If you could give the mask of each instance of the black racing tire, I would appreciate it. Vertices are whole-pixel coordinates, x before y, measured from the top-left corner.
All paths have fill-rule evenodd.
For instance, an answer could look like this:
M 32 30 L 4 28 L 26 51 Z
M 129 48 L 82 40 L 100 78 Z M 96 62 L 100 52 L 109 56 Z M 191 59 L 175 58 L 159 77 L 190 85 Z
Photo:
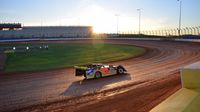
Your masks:
M 101 71 L 100 73 L 98 70 L 95 74 L 95 78 L 97 79 L 102 77 Z
M 125 71 L 124 70 L 122 67 L 118 67 L 117 72 L 119 75 L 124 74 Z

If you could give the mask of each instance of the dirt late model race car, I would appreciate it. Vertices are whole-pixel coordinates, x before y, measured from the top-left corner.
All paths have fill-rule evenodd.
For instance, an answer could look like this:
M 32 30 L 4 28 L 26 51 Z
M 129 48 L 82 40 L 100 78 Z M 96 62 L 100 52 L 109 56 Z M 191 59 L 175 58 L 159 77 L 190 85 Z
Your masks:
M 86 79 L 99 78 L 108 76 L 113 75 L 119 74 L 123 74 L 128 71 L 121 65 L 117 66 L 111 65 L 95 64 L 91 64 L 87 66 L 83 66 L 81 67 L 75 66 L 75 75 L 78 76 L 84 76 L 85 78 Z

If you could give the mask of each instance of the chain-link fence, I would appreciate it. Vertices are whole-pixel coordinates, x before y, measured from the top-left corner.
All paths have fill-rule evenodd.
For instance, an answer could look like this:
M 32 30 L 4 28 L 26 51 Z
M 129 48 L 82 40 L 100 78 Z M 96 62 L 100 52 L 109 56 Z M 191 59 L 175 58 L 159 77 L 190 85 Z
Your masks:
M 178 31 L 180 30 L 178 29 L 165 29 L 161 30 L 152 30 L 140 31 L 140 34 L 146 35 L 159 36 L 179 36 Z M 181 29 L 180 31 L 180 35 L 184 36 L 185 35 L 195 35 L 197 36 L 198 35 L 199 37 L 200 33 L 200 26 L 196 27 L 186 27 Z M 131 34 L 135 35 L 139 34 L 139 31 L 129 31 L 127 32 L 120 32 L 118 33 L 122 35 L 125 34 Z

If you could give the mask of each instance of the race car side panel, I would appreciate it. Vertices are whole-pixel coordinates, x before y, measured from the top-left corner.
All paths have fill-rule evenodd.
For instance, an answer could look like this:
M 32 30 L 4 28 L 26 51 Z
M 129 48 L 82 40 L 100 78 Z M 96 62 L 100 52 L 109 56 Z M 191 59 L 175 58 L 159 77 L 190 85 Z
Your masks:
M 110 73 L 109 68 L 106 68 L 104 67 L 100 69 L 101 73 L 104 75 L 109 75 Z
M 91 68 L 90 69 L 88 68 L 85 73 L 84 77 L 87 79 L 91 79 L 96 78 L 95 74 L 96 72 L 100 72 L 101 73 L 101 77 L 104 77 L 113 75 L 117 75 L 118 73 L 118 69 L 119 67 L 123 69 L 125 70 L 123 71 L 126 71 L 124 67 L 120 65 L 118 66 L 114 66 L 110 65 L 112 66 L 108 65 L 110 66 L 103 66 L 95 69 Z
M 110 68 L 110 71 L 109 69 L 110 74 L 117 74 L 117 69 L 115 68 Z
M 95 78 L 95 76 L 96 70 L 90 69 L 92 70 L 88 70 L 86 73 L 85 79 L 86 77 L 86 79 L 90 79 Z

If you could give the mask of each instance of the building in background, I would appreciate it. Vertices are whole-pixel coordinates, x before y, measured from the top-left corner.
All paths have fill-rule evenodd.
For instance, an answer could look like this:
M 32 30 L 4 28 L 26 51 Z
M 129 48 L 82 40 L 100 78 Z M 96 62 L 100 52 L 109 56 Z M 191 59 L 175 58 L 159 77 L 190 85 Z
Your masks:
M 31 38 L 37 38 L 50 37 L 54 38 L 59 37 L 69 37 L 73 38 L 80 37 L 91 37 L 91 36 L 93 33 L 93 27 L 89 26 L 27 26 L 21 27 L 23 26 L 19 23 L 15 24 L 0 24 L 0 38 L 16 38 L 20 37 Z

